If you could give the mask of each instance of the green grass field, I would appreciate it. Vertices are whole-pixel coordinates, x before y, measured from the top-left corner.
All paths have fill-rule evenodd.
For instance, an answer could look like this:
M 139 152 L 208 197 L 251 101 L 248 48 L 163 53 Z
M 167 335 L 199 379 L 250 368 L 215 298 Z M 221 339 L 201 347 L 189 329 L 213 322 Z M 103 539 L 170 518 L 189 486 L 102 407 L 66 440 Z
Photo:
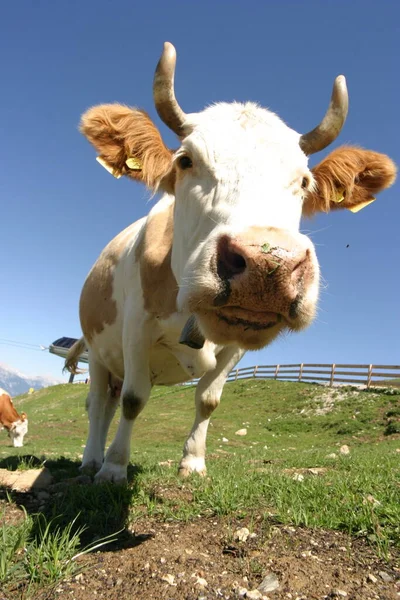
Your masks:
M 226 385 L 220 407 L 214 413 L 208 436 L 207 478 L 194 477 L 183 481 L 175 475 L 184 440 L 190 429 L 194 415 L 194 390 L 189 387 L 156 388 L 148 405 L 137 421 L 132 440 L 131 466 L 128 486 L 100 486 L 72 485 L 51 496 L 39 517 L 31 515 L 22 535 L 23 542 L 11 538 L 10 527 L 3 524 L 3 547 L 10 546 L 9 559 L 0 568 L 0 580 L 6 581 L 12 569 L 21 568 L 17 550 L 28 539 L 41 542 L 47 523 L 51 524 L 47 538 L 64 533 L 69 526 L 67 539 L 55 545 L 69 547 L 68 557 L 93 540 L 132 526 L 137 519 L 147 515 L 161 519 L 187 521 L 201 516 L 264 517 L 279 523 L 340 530 L 368 539 L 381 557 L 396 553 L 400 545 L 400 396 L 398 391 L 359 392 L 349 388 L 329 388 L 313 385 L 265 380 L 246 380 Z M 3 431 L 0 441 L 0 467 L 13 469 L 45 463 L 58 482 L 77 475 L 87 431 L 87 416 L 85 410 L 86 385 L 57 385 L 14 400 L 16 405 L 29 415 L 29 431 L 22 449 L 13 449 Z M 348 444 L 350 455 L 341 454 L 340 447 Z M 247 428 L 247 436 L 239 437 L 234 432 Z M 12 503 L 16 500 L 9 494 L 6 501 Z

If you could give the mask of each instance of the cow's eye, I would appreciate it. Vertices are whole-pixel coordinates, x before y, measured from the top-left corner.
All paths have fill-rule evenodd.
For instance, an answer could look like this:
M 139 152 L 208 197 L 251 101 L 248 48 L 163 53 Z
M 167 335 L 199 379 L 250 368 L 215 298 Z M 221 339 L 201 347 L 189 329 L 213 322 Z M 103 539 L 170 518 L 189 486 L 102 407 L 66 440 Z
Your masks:
M 303 188 L 301 189 L 307 190 L 309 186 L 310 182 L 308 178 L 309 177 L 303 177 L 301 187 Z
M 185 170 L 191 168 L 193 165 L 192 161 L 190 157 L 186 155 L 182 155 L 184 156 L 179 157 L 178 161 L 179 167 L 183 170 Z

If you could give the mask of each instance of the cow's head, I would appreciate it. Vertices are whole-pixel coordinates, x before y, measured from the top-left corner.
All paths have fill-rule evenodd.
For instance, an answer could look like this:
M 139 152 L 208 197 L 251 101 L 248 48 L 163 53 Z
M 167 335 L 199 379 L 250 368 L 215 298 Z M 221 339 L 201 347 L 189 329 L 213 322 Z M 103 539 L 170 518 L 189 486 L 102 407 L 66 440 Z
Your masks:
M 155 105 L 162 120 L 179 136 L 179 149 L 173 152 L 165 146 L 158 131 L 145 112 L 115 104 L 94 107 L 83 116 L 81 129 L 99 151 L 102 159 L 116 175 L 125 175 L 144 182 L 152 190 L 161 189 L 175 196 L 171 266 L 178 287 L 177 308 L 194 314 L 202 332 L 209 339 L 220 344 L 235 343 L 247 349 L 261 348 L 285 329 L 300 330 L 310 324 L 315 314 L 319 285 L 319 269 L 314 247 L 310 239 L 299 232 L 300 217 L 339 208 L 354 208 L 370 201 L 376 193 L 394 183 L 396 169 L 392 161 L 384 155 L 354 147 L 339 147 L 313 169 L 308 168 L 308 156 L 326 147 L 338 136 L 346 117 L 348 101 L 344 76 L 336 78 L 329 108 L 322 122 L 308 134 L 300 135 L 288 127 L 275 114 L 252 103 L 216 104 L 197 114 L 185 114 L 177 103 L 174 92 L 175 48 L 166 42 L 154 79 Z
M 12 443 L 14 447 L 22 447 L 23 443 L 24 437 L 28 431 L 28 421 L 26 413 L 21 413 L 20 417 L 21 418 L 11 424 L 9 431 L 9 435 L 11 439 Z

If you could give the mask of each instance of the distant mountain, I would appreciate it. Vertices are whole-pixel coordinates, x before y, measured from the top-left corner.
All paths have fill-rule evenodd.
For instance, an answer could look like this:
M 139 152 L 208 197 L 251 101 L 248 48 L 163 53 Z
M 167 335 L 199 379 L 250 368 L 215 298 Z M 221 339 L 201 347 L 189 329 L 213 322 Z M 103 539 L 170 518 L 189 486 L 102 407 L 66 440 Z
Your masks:
M 60 383 L 64 383 L 64 381 L 47 377 L 37 376 L 32 377 L 24 374 L 4 364 L 0 364 L 0 388 L 2 388 L 12 396 L 15 396 L 27 392 L 30 388 L 34 388 L 36 390 Z

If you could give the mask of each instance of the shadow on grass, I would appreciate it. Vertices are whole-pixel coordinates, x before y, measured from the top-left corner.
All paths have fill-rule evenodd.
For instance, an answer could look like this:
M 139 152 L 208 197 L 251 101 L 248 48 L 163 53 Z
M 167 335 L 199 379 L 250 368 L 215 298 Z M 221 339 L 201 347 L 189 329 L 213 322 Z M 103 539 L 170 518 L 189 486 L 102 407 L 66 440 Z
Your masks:
M 80 462 L 63 457 L 56 459 L 48 459 L 31 455 L 23 456 L 11 456 L 0 460 L 0 468 L 20 471 L 46 466 L 53 476 L 53 482 L 49 489 L 26 493 L 11 491 L 0 486 L 0 498 L 11 498 L 13 502 L 24 507 L 27 512 L 33 516 L 32 536 L 38 538 L 43 534 L 43 523 L 50 523 L 50 531 L 62 530 L 74 523 L 72 532 L 80 531 L 80 537 L 82 548 L 110 535 L 115 541 L 98 549 L 107 551 L 136 546 L 149 539 L 151 535 L 135 535 L 129 528 L 129 513 L 134 499 L 139 496 L 138 476 L 142 471 L 140 466 L 128 466 L 128 485 L 119 485 L 107 483 L 94 485 L 90 477 L 81 475 L 79 470 Z

